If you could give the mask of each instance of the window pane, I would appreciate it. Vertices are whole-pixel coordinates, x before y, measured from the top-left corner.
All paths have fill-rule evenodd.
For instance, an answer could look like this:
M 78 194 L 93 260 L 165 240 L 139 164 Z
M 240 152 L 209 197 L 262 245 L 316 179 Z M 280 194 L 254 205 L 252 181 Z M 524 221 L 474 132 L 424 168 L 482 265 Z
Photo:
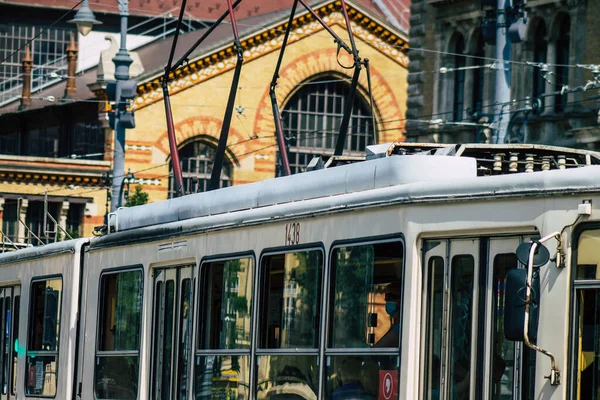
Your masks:
M 57 351 L 59 335 L 62 282 L 60 278 L 51 280 L 34 282 L 32 286 L 30 326 L 28 351 Z
M 327 377 L 326 398 L 335 400 L 350 399 L 396 399 L 398 395 L 398 368 L 399 358 L 395 356 L 339 355 L 341 356 L 328 356 L 326 371 Z
M 26 381 L 26 393 L 31 395 L 46 396 L 56 396 L 57 366 L 57 355 L 38 355 L 36 356 L 27 356 L 27 367 L 25 379 Z
M 577 279 L 600 279 L 600 268 L 597 267 L 600 265 L 600 229 L 585 230 L 579 238 L 577 252 Z
M 19 347 L 19 339 L 18 341 L 19 333 L 19 325 L 18 327 L 20 304 L 20 295 L 16 295 L 14 303 L 14 309 L 12 321 L 12 331 L 14 347 L 12 349 L 13 358 L 12 363 L 12 371 L 11 394 L 15 394 L 17 370 L 17 363 Z
M 96 358 L 95 383 L 95 390 L 96 398 L 101 399 L 113 399 L 130 400 L 137 399 L 139 362 L 138 356 L 109 356 L 105 357 L 104 356 Z
M 8 345 L 9 338 L 8 331 L 9 333 L 10 317 L 10 289 L 0 289 L 0 343 L 0 374 L 2 381 L 1 394 L 7 394 L 8 371 L 8 367 L 9 359 L 8 361 L 9 343 Z
M 142 298 L 143 294 L 142 287 L 142 272 L 138 270 L 119 273 L 107 274 L 102 277 L 101 290 L 102 307 L 100 311 L 99 340 L 99 351 L 111 351 L 136 350 L 139 348 Z
M 264 264 L 264 298 L 262 320 L 262 333 L 261 348 L 315 348 L 318 343 L 321 278 L 322 260 L 322 253 L 318 251 L 306 251 L 304 252 L 282 254 L 267 257 Z
M 273 355 L 271 356 L 260 356 L 258 359 L 257 382 L 257 399 L 317 399 L 318 387 L 318 374 L 317 356 L 309 355 Z
M 492 358 L 492 369 L 491 390 L 492 399 L 504 399 L 508 396 L 512 399 L 514 384 L 515 354 L 515 343 L 511 341 L 506 340 L 503 333 L 504 321 L 505 294 L 506 290 L 506 273 L 511 269 L 517 268 L 518 262 L 515 254 L 499 254 L 494 258 L 493 273 L 493 302 L 494 324 Z
M 577 399 L 583 399 L 596 400 L 600 399 L 600 317 L 597 312 L 600 307 L 600 289 L 590 289 L 588 290 L 581 290 L 577 292 L 578 311 L 576 320 L 579 339 L 576 343 L 577 351 L 575 355 L 576 359 L 577 387 Z
M 179 330 L 178 360 L 177 391 L 180 399 L 186 399 L 186 391 L 188 388 L 188 375 L 190 358 L 191 340 L 192 314 L 190 308 L 192 297 L 192 288 L 191 279 L 187 278 L 182 280 L 180 288 L 181 293 L 180 298 L 179 319 L 180 323 Z
M 471 357 L 473 302 L 474 264 L 474 258 L 469 255 L 460 255 L 452 258 L 451 285 L 451 316 L 452 324 L 450 333 L 451 337 L 450 374 L 450 381 L 455 387 L 451 392 L 451 399 L 459 399 L 468 398 L 470 390 L 470 373 Z
M 425 385 L 426 399 L 433 400 L 439 399 L 441 387 L 442 353 L 443 299 L 444 263 L 442 257 L 432 257 L 429 262 L 427 293 L 427 312 L 426 316 L 427 326 L 427 333 L 425 369 L 426 373 L 425 380 Z
M 401 314 L 401 279 L 403 246 L 401 242 L 361 245 L 335 249 L 332 259 L 334 264 L 332 270 L 332 330 L 330 338 L 330 346 L 340 348 L 398 347 L 399 343 Z
M 195 399 L 249 399 L 249 377 L 250 375 L 249 356 L 229 355 L 215 356 L 196 357 L 195 378 Z
M 250 349 L 250 329 L 253 276 L 253 260 L 249 258 L 221 261 L 204 264 L 203 269 L 203 299 L 204 317 L 199 322 L 203 328 L 198 330 L 204 334 L 201 342 L 201 348 L 209 349 Z

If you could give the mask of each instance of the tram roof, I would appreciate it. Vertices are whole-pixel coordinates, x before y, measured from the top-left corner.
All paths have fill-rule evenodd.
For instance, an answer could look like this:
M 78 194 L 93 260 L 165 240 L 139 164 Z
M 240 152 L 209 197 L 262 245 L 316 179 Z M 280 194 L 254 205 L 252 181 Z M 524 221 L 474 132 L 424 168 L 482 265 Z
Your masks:
M 18 250 L 2 253 L 0 253 L 0 265 L 20 262 L 33 259 L 68 253 L 74 253 L 80 249 L 82 245 L 89 242 L 89 239 L 71 239 L 73 240 L 62 241 L 39 246 L 22 248 Z M 5 247 L 9 248 L 11 244 L 5 244 Z
M 536 187 L 533 181 L 541 180 L 552 183 L 552 179 L 541 172 L 532 174 L 518 174 L 527 170 L 536 171 L 580 168 L 586 166 L 600 165 L 600 156 L 598 152 L 537 145 L 484 145 L 480 144 L 454 145 L 411 143 L 388 143 L 368 147 L 366 159 L 343 157 L 334 157 L 326 163 L 310 163 L 320 169 L 285 177 L 276 178 L 249 184 L 229 187 L 209 192 L 194 194 L 141 206 L 120 209 L 110 216 L 111 226 L 118 232 L 198 218 L 256 209 L 276 205 L 287 204 L 402 185 L 436 181 L 435 187 L 441 188 L 439 182 L 449 183 L 456 187 L 464 186 L 460 192 L 481 193 L 484 186 L 478 184 L 479 180 L 470 181 L 478 176 L 510 175 L 509 180 L 523 180 L 525 175 L 529 176 L 526 182 Z M 445 194 L 440 191 L 437 196 L 452 196 L 452 190 Z M 501 183 L 497 181 L 498 185 L 515 185 L 509 182 Z

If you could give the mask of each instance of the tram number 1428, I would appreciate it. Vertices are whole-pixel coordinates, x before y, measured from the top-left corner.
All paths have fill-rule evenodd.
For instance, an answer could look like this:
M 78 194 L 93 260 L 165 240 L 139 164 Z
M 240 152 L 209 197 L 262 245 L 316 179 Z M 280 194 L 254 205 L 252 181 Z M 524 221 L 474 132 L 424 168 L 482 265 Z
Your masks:
M 285 245 L 295 245 L 300 243 L 300 223 L 297 222 L 295 223 L 286 224 L 285 227 L 285 240 L 284 238 Z

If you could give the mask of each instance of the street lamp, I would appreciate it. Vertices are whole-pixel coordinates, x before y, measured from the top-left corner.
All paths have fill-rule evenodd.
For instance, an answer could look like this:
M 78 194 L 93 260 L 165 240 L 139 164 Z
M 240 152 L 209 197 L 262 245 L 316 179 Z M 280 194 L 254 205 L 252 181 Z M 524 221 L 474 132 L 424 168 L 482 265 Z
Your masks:
M 101 22 L 95 19 L 95 17 L 93 13 L 89 7 L 88 0 L 84 0 L 80 8 L 73 19 L 67 22 L 76 24 L 78 31 L 81 35 L 86 36 L 92 29 L 93 25 L 101 24 Z
M 129 79 L 129 67 L 133 61 L 126 48 L 126 44 L 128 17 L 128 0 L 117 0 L 120 14 L 120 47 L 113 60 L 115 67 L 115 82 L 109 82 L 105 88 L 110 101 L 115 100 L 109 120 L 110 127 L 115 131 L 114 142 L 113 165 L 111 200 L 111 213 L 123 205 L 123 184 L 125 176 L 124 167 L 125 135 L 127 129 L 135 128 L 134 116 L 131 106 L 137 87 L 137 82 Z M 88 1 L 84 0 L 81 8 L 71 22 L 77 23 L 81 34 L 84 35 L 90 32 L 92 26 L 97 23 L 88 5 Z

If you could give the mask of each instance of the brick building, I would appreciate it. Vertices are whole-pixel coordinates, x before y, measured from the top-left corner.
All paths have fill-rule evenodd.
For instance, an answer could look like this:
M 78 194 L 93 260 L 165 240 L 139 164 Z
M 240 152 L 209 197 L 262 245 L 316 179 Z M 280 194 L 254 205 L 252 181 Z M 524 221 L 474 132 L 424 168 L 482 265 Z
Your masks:
M 487 130 L 483 124 L 493 121 L 498 117 L 494 114 L 495 68 L 502 68 L 501 64 L 495 63 L 495 0 L 413 0 L 411 7 L 410 53 L 407 117 L 407 141 L 471 142 L 494 141 L 496 131 Z M 596 78 L 589 68 L 576 65 L 600 64 L 600 55 L 595 51 L 600 43 L 596 32 L 599 28 L 600 12 L 593 2 L 582 0 L 526 0 L 515 4 L 523 3 L 526 14 L 524 40 L 512 43 L 508 57 L 513 63 L 503 65 L 511 82 L 510 99 L 515 101 L 511 104 L 503 104 L 503 113 L 509 113 L 510 123 L 505 140 L 516 142 L 538 143 L 599 149 L 597 89 L 583 91 L 584 86 L 593 87 Z
M 111 69 L 116 43 L 111 42 L 111 48 L 104 50 L 98 65 L 68 76 L 0 108 L 0 140 L 12 146 L 0 146 L 0 195 L 3 202 L 2 229 L 12 240 L 26 236 L 24 224 L 43 235 L 42 218 L 37 210 L 45 204 L 51 204 L 50 214 L 71 231 L 76 228 L 83 235 L 90 235 L 93 227 L 102 224 L 107 202 L 107 193 L 103 175 L 111 171 L 113 132 L 108 126 L 105 97 L 106 82 L 113 79 Z M 341 67 L 353 62 L 342 50 L 337 58 L 332 38 L 303 8 L 299 8 L 293 21 L 293 29 L 282 67 L 277 91 L 293 173 L 303 171 L 314 155 L 328 157 L 332 152 L 351 72 Z M 222 178 L 222 186 L 252 182 L 277 176 L 278 157 L 269 93 L 269 87 L 290 10 L 275 10 L 238 20 L 245 60 L 236 99 Z M 235 63 L 230 24 L 222 24 L 189 58 L 189 62 L 176 72 L 170 88 L 176 133 L 187 192 L 203 191 L 209 177 Z M 406 101 L 407 37 L 387 20 L 377 3 L 366 0 L 349 0 L 347 5 L 360 56 L 370 59 L 374 106 L 370 107 L 366 73 L 362 73 L 352 115 L 345 155 L 363 155 L 366 144 L 403 139 L 403 120 Z M 158 39 L 136 48 L 131 72 L 138 82 L 138 95 L 134 102 L 136 128 L 127 130 L 125 168 L 136 175 L 153 202 L 172 196 L 170 157 L 160 79 L 169 54 L 171 40 Z M 343 38 L 346 34 L 339 1 L 331 0 L 315 3 L 316 11 Z M 204 31 L 200 28 L 180 36 L 177 54 L 182 54 Z M 29 66 L 24 55 L 20 61 L 24 72 Z M 374 115 L 377 129 L 372 129 Z

